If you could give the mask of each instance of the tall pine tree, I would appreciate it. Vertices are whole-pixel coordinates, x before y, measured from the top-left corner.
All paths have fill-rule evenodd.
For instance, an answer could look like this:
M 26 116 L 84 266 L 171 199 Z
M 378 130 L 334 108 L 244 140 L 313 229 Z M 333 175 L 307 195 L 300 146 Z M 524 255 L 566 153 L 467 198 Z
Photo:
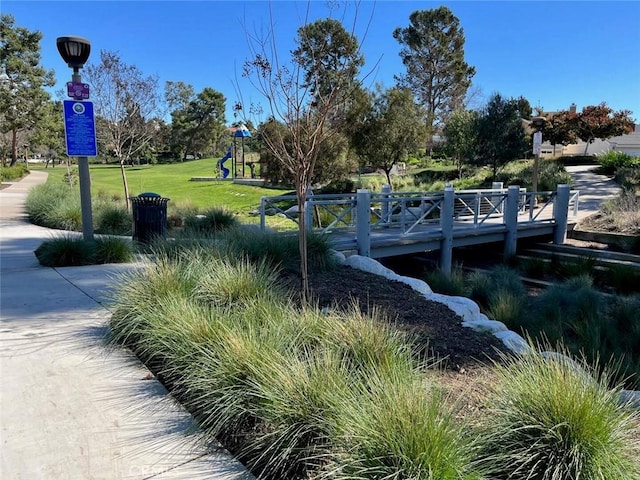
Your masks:
M 40 65 L 40 42 L 43 35 L 38 31 L 30 31 L 23 27 L 16 26 L 14 17 L 3 13 L 0 17 L 0 132 L 4 134 L 10 134 L 11 142 L 11 166 L 16 164 L 18 157 L 18 138 L 20 133 L 33 128 L 36 124 L 42 112 L 46 107 L 50 97 L 43 87 L 54 86 L 54 71 L 48 71 Z
M 410 15 L 410 26 L 403 28 L 396 28 L 392 35 L 402 46 L 400 55 L 407 70 L 406 74 L 397 78 L 402 86 L 410 87 L 417 101 L 425 110 L 427 148 L 431 146 L 433 135 L 436 129 L 446 121 L 450 113 L 462 107 L 468 89 L 471 84 L 471 79 L 475 74 L 475 68 L 466 63 L 464 57 L 465 36 L 458 19 L 445 5 L 436 9 L 416 11 Z

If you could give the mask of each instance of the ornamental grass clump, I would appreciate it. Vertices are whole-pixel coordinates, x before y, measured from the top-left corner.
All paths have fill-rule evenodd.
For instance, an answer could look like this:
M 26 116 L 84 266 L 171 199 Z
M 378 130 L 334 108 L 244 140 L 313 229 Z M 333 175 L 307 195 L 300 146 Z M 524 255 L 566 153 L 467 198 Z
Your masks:
M 86 241 L 80 237 L 68 235 L 63 235 L 43 242 L 34 252 L 41 266 L 52 267 L 79 266 L 94 264 L 95 250 L 95 243 Z
M 608 375 L 582 361 L 570 360 L 563 349 L 560 355 L 535 353 L 494 364 L 498 379 L 486 403 L 485 432 L 482 461 L 492 479 L 533 480 L 577 479 L 586 480 L 640 479 L 640 453 L 638 441 L 639 413 L 619 403 L 620 388 L 610 389 Z
M 77 203 L 79 210 L 80 204 L 79 191 L 67 185 L 61 184 L 45 183 L 47 184 L 37 185 L 30 190 L 25 203 L 25 210 L 30 221 L 34 224 L 50 228 L 58 228 L 62 229 L 60 224 L 55 222 L 53 217 L 60 218 L 55 213 L 66 197 Z
M 214 208 L 201 213 L 193 212 L 184 217 L 183 224 L 185 231 L 189 234 L 197 233 L 206 234 L 214 234 L 238 226 L 238 221 L 234 214 L 226 209 L 222 208 Z
M 454 407 L 447 403 L 435 387 L 418 374 L 408 375 L 401 373 L 396 376 L 386 375 L 379 377 L 373 372 L 368 382 L 361 382 L 352 387 L 352 395 L 341 408 L 336 428 L 339 447 L 335 462 L 329 464 L 326 469 L 330 474 L 326 478 L 341 479 L 392 479 L 409 478 L 419 480 L 474 480 L 482 478 L 480 471 L 474 464 L 476 448 L 473 434 L 455 420 Z
M 98 237 L 93 240 L 88 241 L 78 235 L 68 234 L 59 236 L 44 242 L 35 250 L 35 254 L 40 264 L 49 267 L 56 267 L 77 266 L 112 263 L 123 263 L 130 262 L 133 258 L 133 247 L 128 240 L 115 237 Z
M 448 406 L 436 396 L 407 339 L 378 313 L 366 317 L 355 304 L 341 311 L 335 307 L 324 313 L 311 306 L 298 306 L 265 263 L 252 264 L 244 256 L 228 256 L 228 252 L 208 253 L 198 249 L 183 251 L 172 257 L 157 255 L 155 262 L 123 278 L 114 297 L 115 312 L 111 321 L 111 344 L 127 344 L 156 374 L 191 413 L 208 440 L 219 439 L 256 474 L 265 479 L 308 478 L 376 478 L 379 474 L 417 478 L 477 478 L 470 475 L 455 477 L 455 472 L 472 472 L 470 440 L 455 423 Z M 426 476 L 430 469 L 438 476 Z M 368 434 L 374 437 L 360 443 Z
M 272 266 L 291 272 L 298 272 L 300 267 L 300 256 L 298 238 L 296 234 L 281 234 L 263 231 L 257 228 L 243 227 L 226 230 L 221 236 L 221 240 L 227 255 L 234 257 L 245 256 L 252 261 L 260 261 L 265 260 Z M 307 242 L 309 268 L 311 272 L 316 271 L 325 271 L 335 267 L 335 262 L 329 242 L 326 236 L 309 232 Z

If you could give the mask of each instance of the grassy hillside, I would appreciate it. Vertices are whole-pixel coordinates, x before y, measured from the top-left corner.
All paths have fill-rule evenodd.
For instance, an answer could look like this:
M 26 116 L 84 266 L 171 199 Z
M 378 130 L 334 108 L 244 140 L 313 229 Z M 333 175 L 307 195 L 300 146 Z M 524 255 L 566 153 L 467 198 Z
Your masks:
M 224 206 L 236 213 L 245 213 L 258 207 L 262 196 L 279 195 L 279 190 L 233 184 L 231 181 L 191 182 L 189 178 L 201 176 L 215 176 L 215 159 L 200 159 L 176 164 L 127 167 L 126 172 L 131 196 L 146 192 L 154 192 L 171 199 L 172 203 L 189 203 L 197 207 L 206 208 L 217 206 Z M 101 193 L 122 198 L 124 196 L 120 170 L 118 165 L 91 165 L 90 169 L 92 194 Z M 61 182 L 68 170 L 62 165 L 52 168 L 46 168 L 31 165 L 29 169 L 49 172 L 48 182 Z

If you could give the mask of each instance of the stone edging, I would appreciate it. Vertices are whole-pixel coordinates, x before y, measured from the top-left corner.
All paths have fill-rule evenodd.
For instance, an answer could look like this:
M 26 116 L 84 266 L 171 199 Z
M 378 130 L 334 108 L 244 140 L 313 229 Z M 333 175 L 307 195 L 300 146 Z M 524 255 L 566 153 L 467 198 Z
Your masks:
M 529 354 L 533 351 L 525 339 L 515 332 L 508 329 L 504 323 L 490 319 L 480 312 L 478 305 L 473 301 L 465 297 L 451 296 L 434 293 L 427 283 L 418 279 L 399 275 L 385 267 L 373 258 L 356 255 L 345 257 L 342 253 L 335 251 L 334 255 L 338 262 L 343 265 L 407 284 L 420 293 L 428 300 L 434 301 L 443 304 L 462 317 L 462 325 L 481 332 L 488 332 L 500 339 L 509 350 L 519 355 Z M 620 402 L 631 406 L 640 410 L 640 391 L 622 390 L 620 394 Z M 553 352 L 542 352 L 542 355 L 555 358 L 560 354 Z M 574 362 L 570 359 L 565 357 L 568 362 Z

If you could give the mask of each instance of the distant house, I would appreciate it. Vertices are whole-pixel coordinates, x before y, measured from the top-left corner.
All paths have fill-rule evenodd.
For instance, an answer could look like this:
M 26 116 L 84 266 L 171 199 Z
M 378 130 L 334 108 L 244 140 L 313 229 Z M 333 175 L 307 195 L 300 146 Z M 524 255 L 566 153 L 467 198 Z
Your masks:
M 620 151 L 632 156 L 640 157 L 640 124 L 635 124 L 633 133 L 611 138 L 607 141 L 611 145 L 611 150 Z

